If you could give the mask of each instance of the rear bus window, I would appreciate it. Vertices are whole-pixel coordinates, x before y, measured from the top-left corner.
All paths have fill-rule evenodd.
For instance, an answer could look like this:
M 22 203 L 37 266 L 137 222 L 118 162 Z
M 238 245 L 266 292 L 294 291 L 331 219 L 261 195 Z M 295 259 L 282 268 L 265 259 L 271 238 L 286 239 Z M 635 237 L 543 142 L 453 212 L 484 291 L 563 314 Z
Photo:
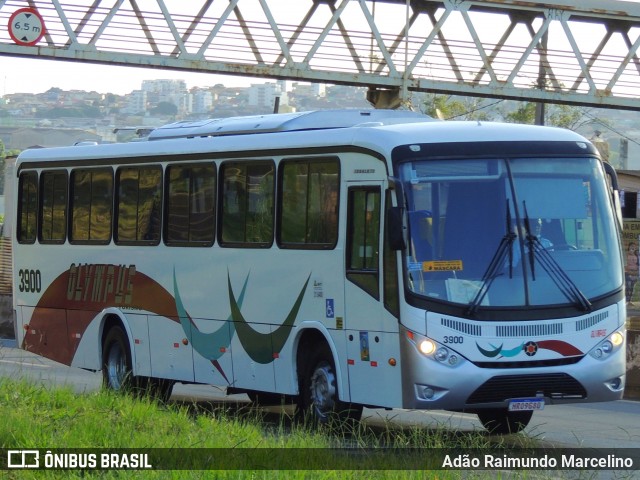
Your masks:
M 38 204 L 37 191 L 38 186 L 37 181 L 38 177 L 36 172 L 25 172 L 20 175 L 19 182 L 18 205 L 18 225 L 17 238 L 20 243 L 30 244 L 35 242 L 37 230 L 37 208 Z

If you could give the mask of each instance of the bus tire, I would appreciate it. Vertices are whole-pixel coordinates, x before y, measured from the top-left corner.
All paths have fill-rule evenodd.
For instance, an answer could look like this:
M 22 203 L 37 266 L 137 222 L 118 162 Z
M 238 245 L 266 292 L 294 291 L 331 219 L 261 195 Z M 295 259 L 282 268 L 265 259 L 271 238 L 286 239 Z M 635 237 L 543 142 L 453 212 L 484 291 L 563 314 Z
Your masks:
M 146 387 L 143 392 L 156 400 L 163 403 L 167 403 L 171 396 L 175 382 L 171 380 L 159 378 L 150 377 L 146 379 Z
M 110 328 L 105 337 L 102 350 L 102 365 L 103 381 L 104 387 L 110 390 L 118 392 L 126 392 L 131 391 L 134 385 L 131 354 L 127 335 L 120 326 L 116 325 Z
M 533 415 L 533 411 L 528 411 L 510 412 L 505 408 L 500 409 L 493 409 L 479 410 L 476 412 L 485 429 L 492 434 L 500 434 L 498 435 L 517 433 L 523 430 L 529 423 Z
M 315 349 L 302 369 L 300 381 L 300 394 L 298 408 L 299 414 L 306 420 L 310 421 L 312 425 L 322 425 L 327 424 L 334 420 L 341 422 L 350 421 L 358 421 L 362 414 L 363 406 L 343 402 L 339 400 L 336 370 L 334 361 L 329 349 L 326 345 L 318 349 Z

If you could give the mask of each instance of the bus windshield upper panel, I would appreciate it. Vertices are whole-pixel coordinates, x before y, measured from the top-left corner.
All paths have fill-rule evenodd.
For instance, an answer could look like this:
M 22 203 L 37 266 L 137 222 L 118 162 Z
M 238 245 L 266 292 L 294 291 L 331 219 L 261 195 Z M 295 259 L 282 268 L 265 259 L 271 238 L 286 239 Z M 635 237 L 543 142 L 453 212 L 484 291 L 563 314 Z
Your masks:
M 408 288 L 414 293 L 427 298 L 466 305 L 471 309 L 490 307 L 517 307 L 574 304 L 584 309 L 590 308 L 589 300 L 620 289 L 620 250 L 604 173 L 598 160 L 591 157 L 575 158 L 547 158 L 418 160 L 399 164 L 399 170 L 408 206 L 409 242 L 405 255 Z

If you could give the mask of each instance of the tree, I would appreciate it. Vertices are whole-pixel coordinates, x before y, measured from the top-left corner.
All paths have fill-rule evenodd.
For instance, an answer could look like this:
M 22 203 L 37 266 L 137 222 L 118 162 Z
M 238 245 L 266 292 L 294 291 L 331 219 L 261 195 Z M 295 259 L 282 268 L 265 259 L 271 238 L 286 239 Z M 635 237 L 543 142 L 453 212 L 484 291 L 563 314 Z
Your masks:
M 597 123 L 605 125 L 609 123 L 604 120 L 598 118 L 590 112 L 593 110 L 569 105 L 551 105 L 548 110 L 549 110 L 548 114 L 545 118 L 546 122 L 551 125 L 575 131 L 586 125 Z
M 115 94 L 111 93 L 107 93 L 104 99 L 104 103 L 107 105 L 111 105 L 117 103 L 118 98 Z
M 157 106 L 149 111 L 153 115 L 171 115 L 169 116 L 175 115 L 179 112 L 177 106 L 170 102 L 162 101 L 157 104 Z
M 547 104 L 545 110 L 545 124 L 551 126 L 563 128 L 575 131 L 582 127 L 595 123 L 606 124 L 606 122 L 591 114 L 591 109 L 587 109 L 579 106 L 565 105 Z M 504 120 L 509 123 L 534 124 L 536 116 L 536 103 L 532 102 L 523 102 L 518 105 L 517 109 L 508 113 L 504 114 Z
M 504 120 L 509 123 L 530 124 L 535 124 L 535 118 L 536 104 L 531 102 L 526 102 L 524 103 L 519 103 L 517 109 L 513 111 L 508 113 L 504 116 Z
M 479 120 L 483 121 L 490 120 L 489 114 L 483 110 L 482 99 L 474 97 L 458 97 L 450 95 L 436 94 L 427 94 L 422 106 L 424 113 L 434 118 L 438 118 L 444 120 Z
M 98 118 L 102 115 L 98 107 L 87 105 L 83 105 L 78 107 L 55 107 L 45 110 L 38 110 L 36 114 L 36 118 L 62 118 L 66 117 L 81 118 Z

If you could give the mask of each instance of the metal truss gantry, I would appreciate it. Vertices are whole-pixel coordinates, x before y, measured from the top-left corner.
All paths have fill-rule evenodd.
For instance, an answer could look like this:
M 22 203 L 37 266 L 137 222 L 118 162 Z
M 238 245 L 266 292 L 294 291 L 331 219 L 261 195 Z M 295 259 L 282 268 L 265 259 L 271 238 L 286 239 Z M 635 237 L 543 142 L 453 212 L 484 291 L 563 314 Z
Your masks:
M 555 0 L 552 4 L 523 0 L 111 0 L 0 0 L 0 55 L 8 55 L 228 74 L 256 77 L 367 86 L 370 100 L 377 106 L 397 106 L 414 91 L 423 91 L 640 110 L 640 3 L 615 0 Z M 15 44 L 9 33 L 9 19 L 16 10 L 27 7 L 37 9 L 45 22 L 46 34 L 34 47 Z

